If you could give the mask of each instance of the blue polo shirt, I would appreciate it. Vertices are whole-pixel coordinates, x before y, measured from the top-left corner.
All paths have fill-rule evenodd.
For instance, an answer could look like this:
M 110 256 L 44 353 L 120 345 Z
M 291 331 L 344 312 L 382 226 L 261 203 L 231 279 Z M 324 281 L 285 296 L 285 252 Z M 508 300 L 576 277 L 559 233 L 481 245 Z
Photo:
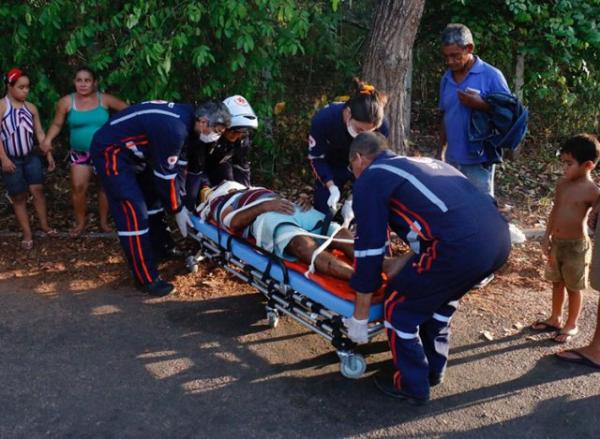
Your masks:
M 447 139 L 446 161 L 461 164 L 470 164 L 485 163 L 488 159 L 484 154 L 477 156 L 469 151 L 477 149 L 476 145 L 471 148 L 468 139 L 468 127 L 472 109 L 460 103 L 457 93 L 459 89 L 464 91 L 468 88 L 478 90 L 482 97 L 495 92 L 511 93 L 507 83 L 501 71 L 475 56 L 475 62 L 462 82 L 456 83 L 450 70 L 447 70 L 441 80 L 440 86 L 439 107 L 443 114 L 443 121 Z

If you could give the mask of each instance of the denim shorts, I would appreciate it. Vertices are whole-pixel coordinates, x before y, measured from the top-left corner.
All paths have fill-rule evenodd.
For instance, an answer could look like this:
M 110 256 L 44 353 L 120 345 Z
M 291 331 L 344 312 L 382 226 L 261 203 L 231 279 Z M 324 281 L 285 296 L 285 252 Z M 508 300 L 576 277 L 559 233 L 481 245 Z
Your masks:
M 43 183 L 44 177 L 42 162 L 40 156 L 34 153 L 32 153 L 24 157 L 9 157 L 16 167 L 15 171 L 11 173 L 5 172 L 1 172 L 4 184 L 10 196 L 17 195 L 28 192 L 28 187 L 32 185 L 38 185 Z
M 473 164 L 460 164 L 452 162 L 447 162 L 464 174 L 473 185 L 478 188 L 481 192 L 489 194 L 490 196 L 494 197 L 494 181 L 495 165 Z

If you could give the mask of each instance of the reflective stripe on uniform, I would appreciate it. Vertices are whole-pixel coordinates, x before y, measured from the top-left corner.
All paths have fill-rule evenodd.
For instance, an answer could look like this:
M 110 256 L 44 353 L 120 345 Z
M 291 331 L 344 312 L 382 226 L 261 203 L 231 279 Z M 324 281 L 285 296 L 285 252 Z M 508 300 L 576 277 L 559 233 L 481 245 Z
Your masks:
M 386 243 L 383 247 L 374 249 L 359 250 L 355 250 L 354 255 L 357 258 L 362 257 L 375 256 L 380 255 L 385 253 L 388 243 Z
M 409 333 L 401 331 L 395 328 L 391 325 L 391 323 L 386 320 L 384 323 L 385 328 L 393 330 L 398 336 L 399 337 L 406 340 L 413 339 L 418 337 L 418 332 L 413 333 Z
M 113 120 L 109 123 L 112 126 L 132 118 L 145 114 L 160 114 L 165 115 L 176 118 L 180 118 L 179 114 L 163 110 L 155 109 L 150 109 L 148 110 L 144 110 L 135 112 L 119 118 Z
M 410 182 L 411 184 L 429 200 L 439 208 L 443 212 L 447 212 L 448 208 L 444 202 L 439 198 L 416 177 L 413 175 L 405 171 L 388 165 L 383 164 L 381 165 L 376 165 L 370 166 L 370 169 L 381 169 L 396 174 Z
M 434 313 L 432 317 L 436 320 L 442 322 L 446 323 L 450 322 L 451 318 L 437 313 Z
M 172 180 L 176 178 L 178 174 L 167 174 L 169 175 L 162 174 L 156 171 L 154 171 L 154 175 L 162 179 L 168 180 Z
M 139 236 L 148 233 L 149 229 L 147 227 L 146 229 L 138 231 L 119 231 L 117 232 L 118 236 Z

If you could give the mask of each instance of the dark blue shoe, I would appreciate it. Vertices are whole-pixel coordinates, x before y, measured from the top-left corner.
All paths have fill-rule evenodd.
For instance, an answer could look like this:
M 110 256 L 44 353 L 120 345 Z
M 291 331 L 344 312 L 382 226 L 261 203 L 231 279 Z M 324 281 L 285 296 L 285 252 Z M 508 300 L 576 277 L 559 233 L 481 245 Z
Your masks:
M 154 297 L 163 297 L 175 291 L 175 287 L 172 283 L 167 282 L 160 278 L 158 278 L 151 283 L 143 285 L 140 288 L 142 291 Z
M 415 397 L 417 396 L 410 395 L 401 390 L 396 389 L 391 378 L 387 377 L 380 376 L 376 376 L 374 380 L 376 387 L 385 394 L 396 399 L 404 400 L 413 405 L 420 406 L 427 404 L 430 398 Z

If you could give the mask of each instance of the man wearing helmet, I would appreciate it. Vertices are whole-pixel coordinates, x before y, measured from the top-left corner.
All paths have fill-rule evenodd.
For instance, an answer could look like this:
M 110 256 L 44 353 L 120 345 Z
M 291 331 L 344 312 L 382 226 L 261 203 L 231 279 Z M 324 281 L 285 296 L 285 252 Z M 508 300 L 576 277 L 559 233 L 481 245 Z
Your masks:
M 196 108 L 192 105 L 160 101 L 151 101 L 131 106 L 113 116 L 94 136 L 91 148 L 92 162 L 106 192 L 112 215 L 115 221 L 120 242 L 135 280 L 142 290 L 153 296 L 165 296 L 174 290 L 173 285 L 161 279 L 156 268 L 155 259 L 167 254 L 175 246 L 164 223 L 164 209 L 174 215 L 182 234 L 187 235 L 188 213 L 180 198 L 181 189 L 177 180 L 177 166 L 184 144 L 188 143 L 188 138 L 200 138 L 206 141 L 216 141 L 230 124 L 231 118 L 226 106 L 221 103 L 208 102 Z
M 186 181 L 187 205 L 190 210 L 198 203 L 198 197 L 202 188 L 216 185 L 225 180 L 236 181 L 246 186 L 250 186 L 251 174 L 249 156 L 251 145 L 251 133 L 258 128 L 258 119 L 251 106 L 243 96 L 233 95 L 224 100 L 223 104 L 227 107 L 231 115 L 231 125 L 219 139 L 209 142 L 204 139 L 199 139 L 190 149 L 188 156 L 188 172 Z

